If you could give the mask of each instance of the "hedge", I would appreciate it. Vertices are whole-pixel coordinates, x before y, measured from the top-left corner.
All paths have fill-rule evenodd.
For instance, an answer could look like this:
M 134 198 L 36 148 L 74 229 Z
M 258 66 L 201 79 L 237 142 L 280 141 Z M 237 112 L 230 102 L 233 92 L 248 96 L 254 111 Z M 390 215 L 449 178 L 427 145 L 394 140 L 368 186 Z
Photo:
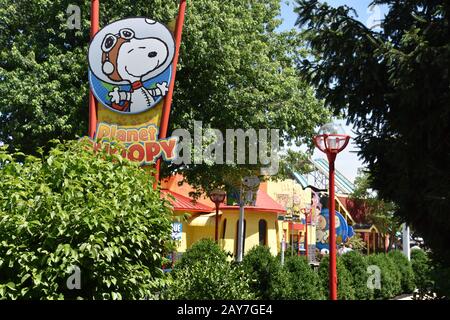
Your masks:
M 415 280 L 414 273 L 411 262 L 407 258 L 401 251 L 396 250 L 394 251 L 389 251 L 388 255 L 394 262 L 401 275 L 401 289 L 402 293 L 412 293 L 415 288 Z
M 209 239 L 202 239 L 196 243 L 184 253 L 180 261 L 176 263 L 173 270 L 169 276 L 169 284 L 165 287 L 161 293 L 161 299 L 168 299 L 207 300 L 221 299 L 225 300 L 232 299 L 253 299 L 254 295 L 249 288 L 249 281 L 247 276 L 239 265 L 227 261 L 227 253 L 222 249 L 213 241 Z
M 288 271 L 288 276 L 292 289 L 286 299 L 295 300 L 321 300 L 326 299 L 326 296 L 321 289 L 321 282 L 318 273 L 313 270 L 307 261 L 305 257 L 293 256 L 287 258 L 284 267 Z
M 450 268 L 439 262 L 439 257 L 434 256 L 429 256 L 425 251 L 418 249 L 411 250 L 411 256 L 412 268 L 414 272 L 418 292 L 414 294 L 416 299 L 430 299 L 435 295 L 437 299 L 450 299 Z
M 284 266 L 281 265 L 280 258 L 272 256 L 268 247 L 258 246 L 253 248 L 245 255 L 242 264 L 227 261 L 225 252 L 221 249 L 211 240 L 202 240 L 194 245 L 175 266 L 172 276 L 172 285 L 161 297 L 176 299 L 258 299 L 273 300 L 277 299 L 298 300 L 316 300 L 327 299 L 329 294 L 328 279 L 328 265 L 329 257 L 325 256 L 320 263 L 318 271 L 313 270 L 304 257 L 295 256 L 286 257 Z M 428 263 L 423 255 L 416 253 L 412 254 L 413 258 L 412 264 L 398 251 L 387 254 L 379 254 L 366 256 L 354 251 L 337 257 L 338 287 L 338 299 L 342 300 L 363 299 L 390 299 L 402 293 L 410 293 L 415 287 L 414 279 L 429 284 L 430 273 L 421 263 Z M 380 269 L 380 289 L 368 288 L 369 277 L 374 276 L 369 266 L 375 266 Z M 418 276 L 418 272 L 422 272 L 422 276 Z
M 369 276 L 368 269 L 368 261 L 367 257 L 356 251 L 352 251 L 341 256 L 341 259 L 345 267 L 350 273 L 352 276 L 352 285 L 355 290 L 355 299 L 362 300 L 368 300 L 373 299 L 373 290 L 369 289 L 367 285 L 368 277 Z
M 281 265 L 279 260 L 271 254 L 268 247 L 261 246 L 257 246 L 253 248 L 244 256 L 242 264 L 243 269 L 250 279 L 250 287 L 257 297 L 264 300 L 289 299 L 292 295 L 292 287 L 288 273 Z
M 355 299 L 355 289 L 353 286 L 353 280 L 352 275 L 346 268 L 340 256 L 338 256 L 336 260 L 336 265 L 338 281 L 337 285 L 338 297 L 339 300 L 351 300 Z M 329 255 L 322 258 L 320 263 L 318 272 L 321 283 L 322 290 L 324 295 L 329 296 Z
M 166 288 L 161 295 L 161 299 L 206 300 L 239 300 L 254 299 L 255 297 L 250 289 L 246 275 L 240 267 L 227 262 L 221 262 L 217 260 L 207 258 L 206 260 L 193 261 L 192 264 L 185 265 L 181 268 L 175 267 L 171 275 L 171 280 Z
M 216 244 L 213 240 L 209 239 L 203 239 L 193 244 L 191 248 L 190 248 L 183 254 L 181 259 L 176 263 L 176 267 L 179 269 L 193 265 L 197 261 L 203 261 L 207 259 L 215 261 L 219 263 L 225 263 L 227 259 L 227 253 Z
M 389 299 L 401 294 L 402 292 L 401 277 L 401 273 L 397 267 L 395 262 L 388 254 L 380 253 L 381 254 L 369 255 L 368 260 L 369 265 L 377 266 L 380 270 L 381 282 L 381 289 L 374 289 L 374 298 L 381 299 Z

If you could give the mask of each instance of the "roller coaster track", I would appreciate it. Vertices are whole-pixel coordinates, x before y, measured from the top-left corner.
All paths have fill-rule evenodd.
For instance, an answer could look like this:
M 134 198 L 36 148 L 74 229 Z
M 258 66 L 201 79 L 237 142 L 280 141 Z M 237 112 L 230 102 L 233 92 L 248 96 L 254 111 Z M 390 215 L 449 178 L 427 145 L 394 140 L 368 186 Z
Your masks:
M 308 174 L 301 174 L 294 172 L 292 173 L 295 180 L 301 185 L 303 189 L 306 189 L 307 187 L 319 189 L 327 189 L 327 184 L 329 173 L 329 167 L 327 159 L 310 159 L 310 163 L 313 165 L 314 169 L 312 173 Z M 353 183 L 345 177 L 342 173 L 335 169 L 335 184 L 337 193 L 344 194 L 350 194 L 354 191 L 355 187 Z M 308 185 L 308 175 L 316 175 L 315 180 L 314 186 Z M 322 177 L 321 182 L 317 182 L 317 174 Z

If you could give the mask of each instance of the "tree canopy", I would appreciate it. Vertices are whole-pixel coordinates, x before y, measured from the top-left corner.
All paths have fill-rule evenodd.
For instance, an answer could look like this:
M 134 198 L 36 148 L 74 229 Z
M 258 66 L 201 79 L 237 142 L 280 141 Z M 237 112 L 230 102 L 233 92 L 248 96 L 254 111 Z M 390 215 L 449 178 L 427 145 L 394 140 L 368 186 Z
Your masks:
M 117 154 L 94 153 L 86 142 L 71 141 L 64 144 L 59 144 L 50 150 L 47 156 L 34 157 L 8 153 L 3 146 L 0 150 L 0 299 L 142 299 L 151 297 L 164 283 L 165 278 L 161 266 L 168 261 L 165 257 L 172 246 L 171 232 L 172 210 L 170 203 L 160 197 L 160 193 L 152 188 L 154 180 L 146 171 Z M 69 286 L 78 284 L 77 290 Z
M 204 128 L 216 128 L 225 133 L 226 128 L 258 129 L 271 128 L 280 129 L 280 142 L 309 143 L 315 127 L 328 119 L 328 113 L 321 102 L 315 98 L 313 89 L 306 83 L 294 65 L 295 57 L 305 55 L 302 39 L 297 30 L 278 32 L 280 8 L 279 0 L 232 0 L 228 1 L 210 0 L 188 1 L 169 132 L 176 128 L 185 128 L 192 132 L 193 120 L 202 121 Z M 54 138 L 69 139 L 87 132 L 88 107 L 87 48 L 89 41 L 89 0 L 81 3 L 81 30 L 71 30 L 67 28 L 67 1 L 24 0 L 11 2 L 0 0 L 0 22 L 2 31 L 0 37 L 0 140 L 24 152 L 34 154 L 37 146 L 46 146 L 48 141 Z M 134 1 L 114 0 L 100 5 L 100 26 L 128 16 L 147 16 L 172 26 L 177 13 L 177 1 Z M 203 163 L 185 166 L 171 165 L 165 173 L 181 170 L 194 186 L 205 186 L 215 182 L 223 181 L 224 177 L 257 170 L 259 166 L 247 166 L 215 165 Z
M 301 68 L 317 88 L 318 95 L 337 113 L 342 113 L 358 128 L 356 141 L 361 150 L 360 155 L 367 165 L 372 177 L 371 186 L 378 191 L 382 198 L 396 203 L 398 207 L 397 214 L 405 221 L 411 224 L 441 258 L 449 264 L 450 222 L 449 216 L 450 196 L 450 121 L 448 68 L 450 47 L 448 37 L 449 3 L 442 0 L 425 1 L 415 0 L 396 1 L 392 0 L 375 0 L 374 5 L 387 5 L 388 11 L 381 25 L 381 32 L 371 30 L 357 20 L 351 8 L 344 6 L 335 8 L 315 0 L 298 0 L 298 24 L 302 29 L 309 45 L 313 52 L 312 56 L 299 62 Z
M 396 233 L 400 228 L 400 223 L 399 218 L 394 215 L 396 208 L 394 203 L 385 201 L 379 198 L 378 194 L 372 190 L 370 186 L 371 182 L 371 178 L 370 173 L 364 172 L 355 178 L 355 190 L 350 196 L 350 201 L 347 202 L 347 208 L 351 213 L 353 218 L 358 222 L 367 222 L 375 224 L 379 231 L 384 234 L 389 234 L 394 238 Z

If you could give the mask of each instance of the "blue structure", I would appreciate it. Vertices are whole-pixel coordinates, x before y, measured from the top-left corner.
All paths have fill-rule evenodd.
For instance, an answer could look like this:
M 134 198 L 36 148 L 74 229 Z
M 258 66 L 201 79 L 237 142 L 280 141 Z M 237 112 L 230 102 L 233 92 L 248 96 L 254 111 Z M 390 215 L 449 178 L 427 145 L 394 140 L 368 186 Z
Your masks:
M 318 218 L 316 234 L 316 247 L 320 250 L 325 249 L 329 249 L 329 213 L 328 209 L 322 209 L 322 210 Z M 345 219 L 342 214 L 337 211 L 335 212 L 336 218 L 336 241 L 337 245 L 345 242 L 355 234 L 352 227 L 348 225 Z

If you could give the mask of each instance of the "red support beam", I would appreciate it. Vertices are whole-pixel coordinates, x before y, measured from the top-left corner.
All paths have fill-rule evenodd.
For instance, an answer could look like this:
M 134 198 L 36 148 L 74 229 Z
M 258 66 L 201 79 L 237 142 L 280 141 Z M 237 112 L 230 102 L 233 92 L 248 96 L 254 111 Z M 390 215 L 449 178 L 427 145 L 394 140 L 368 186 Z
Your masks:
M 90 89 L 89 96 L 89 118 L 88 133 L 89 137 L 94 138 L 97 125 L 97 102 L 91 90 Z M 99 0 L 91 0 L 91 21 L 90 38 L 92 39 L 99 30 Z
M 171 108 L 175 83 L 177 66 L 178 62 L 182 35 L 183 26 L 185 17 L 186 5 L 186 0 L 180 0 L 179 11 L 176 23 L 174 38 L 175 36 L 175 45 L 176 45 L 174 58 L 173 62 L 171 80 L 168 92 L 164 100 L 160 125 L 159 135 L 159 139 L 163 139 L 167 137 L 168 124 Z M 160 164 L 161 160 L 158 158 L 156 165 L 155 182 L 155 186 L 159 182 L 160 168 Z

